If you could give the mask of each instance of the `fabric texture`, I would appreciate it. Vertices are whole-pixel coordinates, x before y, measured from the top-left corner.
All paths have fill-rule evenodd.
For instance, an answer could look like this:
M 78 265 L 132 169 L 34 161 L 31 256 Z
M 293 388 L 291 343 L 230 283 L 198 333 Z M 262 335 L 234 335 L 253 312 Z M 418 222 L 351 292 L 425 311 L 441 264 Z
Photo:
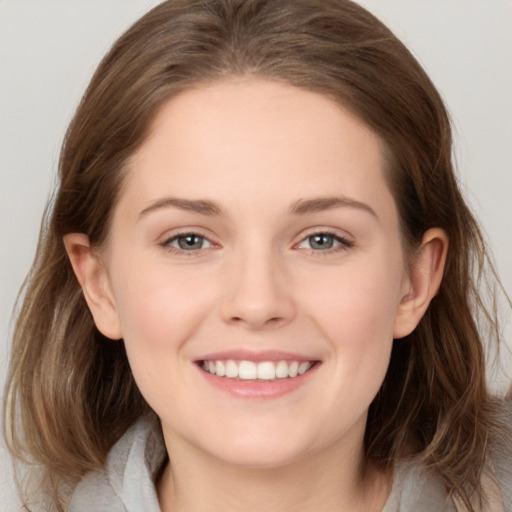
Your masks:
M 102 470 L 86 475 L 76 488 L 69 507 L 69 512 L 160 512 L 154 481 L 167 456 L 159 425 L 153 417 L 144 417 L 134 424 L 113 447 Z M 423 470 L 416 462 L 402 462 L 396 466 L 392 491 L 382 512 L 457 512 L 464 509 L 448 496 L 442 481 Z M 492 479 L 490 502 L 482 508 L 482 512 L 512 512 L 512 403 L 507 401 L 508 406 L 503 408 L 499 421 L 506 425 L 511 435 L 503 438 L 491 438 L 490 456 L 492 460 L 496 478 Z
M 155 477 L 167 456 L 161 433 L 160 428 L 153 417 L 143 417 L 130 428 L 114 446 L 108 455 L 106 463 L 102 470 L 87 474 L 78 485 L 72 497 L 69 507 L 69 512 L 161 512 L 154 484 Z

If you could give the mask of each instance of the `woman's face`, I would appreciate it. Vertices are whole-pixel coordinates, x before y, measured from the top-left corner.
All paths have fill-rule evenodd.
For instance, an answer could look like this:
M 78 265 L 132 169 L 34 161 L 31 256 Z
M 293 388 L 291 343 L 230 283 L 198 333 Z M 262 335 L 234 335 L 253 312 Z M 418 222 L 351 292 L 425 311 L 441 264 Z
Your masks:
M 117 317 L 135 380 L 148 403 L 161 419 L 168 449 L 185 446 L 234 465 L 270 467 L 298 461 L 314 453 L 343 451 L 360 454 L 367 411 L 386 374 L 401 303 L 411 285 L 404 265 L 396 206 L 385 180 L 379 139 L 363 123 L 325 97 L 286 85 L 256 80 L 233 80 L 191 89 L 171 99 L 158 113 L 150 136 L 132 158 L 103 257 Z

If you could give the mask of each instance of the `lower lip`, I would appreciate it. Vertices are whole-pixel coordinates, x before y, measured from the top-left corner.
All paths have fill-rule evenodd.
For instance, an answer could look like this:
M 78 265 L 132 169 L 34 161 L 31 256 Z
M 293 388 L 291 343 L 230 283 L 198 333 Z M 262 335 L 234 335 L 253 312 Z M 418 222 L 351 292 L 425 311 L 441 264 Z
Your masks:
M 237 398 L 248 398 L 271 399 L 279 397 L 290 393 L 296 390 L 308 381 L 313 373 L 318 369 L 319 363 L 315 363 L 307 372 L 296 377 L 280 379 L 266 382 L 262 381 L 240 380 L 217 376 L 203 370 L 197 365 L 198 370 L 209 384 L 216 388 Z

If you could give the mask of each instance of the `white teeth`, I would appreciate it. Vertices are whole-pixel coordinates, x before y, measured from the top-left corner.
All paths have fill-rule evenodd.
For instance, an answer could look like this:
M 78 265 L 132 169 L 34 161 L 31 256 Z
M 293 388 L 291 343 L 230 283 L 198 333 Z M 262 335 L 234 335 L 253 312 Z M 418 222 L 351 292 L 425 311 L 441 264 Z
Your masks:
M 226 368 L 223 362 L 221 361 L 216 361 L 215 366 L 216 372 L 215 372 L 218 376 L 222 377 L 226 375 Z
M 262 362 L 257 365 L 257 375 L 259 379 L 264 380 L 272 380 L 276 378 L 277 373 L 276 368 L 272 362 Z
M 280 361 L 277 365 L 275 371 L 275 376 L 279 378 L 285 378 L 289 376 L 288 371 L 289 371 L 288 364 L 284 361 Z
M 258 363 L 246 360 L 240 361 L 229 360 L 225 361 L 218 360 L 216 361 L 204 361 L 201 368 L 213 375 L 235 379 L 246 380 L 257 380 L 255 379 L 270 381 L 277 379 L 292 378 L 296 377 L 305 373 L 312 367 L 313 363 L 305 361 L 304 362 L 292 361 L 288 362 L 283 360 L 278 362 L 266 361 Z
M 298 373 L 298 371 L 299 363 L 294 361 L 294 362 L 291 363 L 288 368 L 288 376 L 291 378 L 296 377 Z
M 229 360 L 226 364 L 226 377 L 230 378 L 234 378 L 238 377 L 238 366 L 235 361 Z
M 257 369 L 256 364 L 250 361 L 240 361 L 238 368 L 238 375 L 240 379 L 245 380 L 253 380 L 257 378 Z
M 300 364 L 298 370 L 298 374 L 301 375 L 305 373 L 311 366 L 309 362 L 304 362 Z

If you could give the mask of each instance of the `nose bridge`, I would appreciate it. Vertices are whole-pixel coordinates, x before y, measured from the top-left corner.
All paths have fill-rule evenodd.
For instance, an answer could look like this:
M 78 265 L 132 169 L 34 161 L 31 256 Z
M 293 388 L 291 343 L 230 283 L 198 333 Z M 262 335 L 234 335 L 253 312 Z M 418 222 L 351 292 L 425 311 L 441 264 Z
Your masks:
M 245 249 L 240 248 L 234 252 L 227 270 L 229 276 L 226 280 L 226 294 L 222 309 L 222 313 L 225 320 L 231 323 L 242 324 L 249 328 L 256 329 L 269 325 L 282 325 L 290 321 L 294 314 L 294 306 L 286 276 L 279 257 L 270 245 L 257 243 L 248 243 Z

